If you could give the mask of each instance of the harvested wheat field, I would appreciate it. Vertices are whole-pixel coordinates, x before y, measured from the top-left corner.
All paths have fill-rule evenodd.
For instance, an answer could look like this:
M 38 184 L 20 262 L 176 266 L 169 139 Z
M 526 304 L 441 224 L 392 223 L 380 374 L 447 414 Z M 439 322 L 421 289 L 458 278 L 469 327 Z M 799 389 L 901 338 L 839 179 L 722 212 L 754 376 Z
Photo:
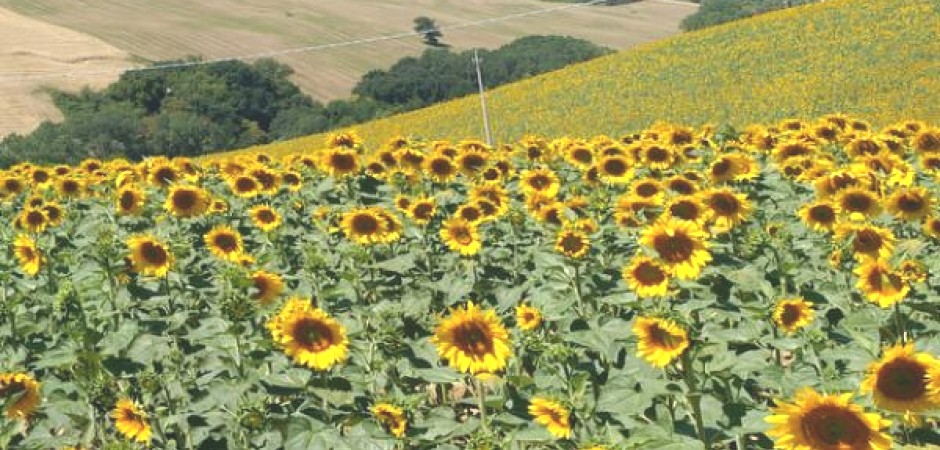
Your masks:
M 224 0 L 197 3 L 179 0 L 163 0 L 148 2 L 126 2 L 46 0 L 0 0 L 0 5 L 30 17 L 92 35 L 132 55 L 151 60 L 163 60 L 198 55 L 208 58 L 219 58 L 307 46 L 314 46 L 387 34 L 411 32 L 413 18 L 422 15 L 431 16 L 443 27 L 471 21 L 555 7 L 560 4 L 536 0 L 454 1 L 387 1 L 295 0 Z M 561 34 L 585 38 L 599 44 L 620 49 L 675 34 L 682 19 L 696 10 L 697 6 L 681 2 L 644 1 L 633 4 L 611 7 L 583 7 L 460 29 L 445 30 L 444 42 L 458 49 L 474 47 L 497 47 L 519 37 L 532 34 Z M 419 53 L 426 48 L 417 37 L 315 51 L 292 53 L 278 58 L 298 71 L 295 80 L 307 93 L 321 101 L 346 97 L 361 75 L 371 69 L 387 67 L 402 57 Z M 5 99 L 0 105 L 0 136 L 12 130 L 27 130 L 54 112 L 48 101 L 35 101 L 31 108 L 43 108 L 44 114 L 24 113 L 26 106 L 12 105 Z M 16 85 L 0 80 L 1 89 L 12 90 L 19 99 L 36 88 L 35 84 Z M 19 71 L 18 65 L 33 70 L 43 70 L 39 59 L 36 69 L 27 61 L 16 63 L 0 62 L 0 72 Z M 0 38 L 7 33 L 8 27 L 0 25 Z M 88 64 L 97 69 L 103 65 L 100 60 Z M 48 80 L 57 87 L 63 80 Z M 82 83 L 78 80 L 69 80 L 69 86 Z M 37 49 L 23 48 L 34 54 Z
M 117 77 L 120 68 L 129 67 L 126 53 L 94 37 L 62 27 L 50 24 L 0 8 L 0 42 L 4 42 L 0 50 L 0 136 L 15 132 L 29 132 L 44 120 L 54 120 L 60 117 L 58 110 L 54 107 L 44 87 L 51 86 L 62 89 L 78 89 L 83 86 L 102 87 Z M 82 71 L 81 76 L 69 77 L 53 77 L 49 75 Z M 100 72 L 89 75 L 90 71 Z

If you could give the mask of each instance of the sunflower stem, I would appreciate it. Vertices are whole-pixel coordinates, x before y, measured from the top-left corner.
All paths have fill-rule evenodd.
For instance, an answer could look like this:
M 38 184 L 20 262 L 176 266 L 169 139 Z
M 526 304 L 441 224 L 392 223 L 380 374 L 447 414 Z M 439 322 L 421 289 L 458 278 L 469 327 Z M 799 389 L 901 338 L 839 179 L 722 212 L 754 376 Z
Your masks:
M 486 403 L 485 405 L 486 397 L 485 390 L 482 381 L 478 378 L 474 376 L 474 381 L 476 386 L 476 390 L 478 395 L 478 402 L 480 413 L 481 426 L 485 434 L 489 436 L 489 430 L 486 413 Z
M 894 305 L 894 315 L 896 330 L 898 338 L 902 344 L 906 344 L 906 331 L 905 321 L 900 309 L 900 302 L 896 302 Z
M 574 273 L 575 275 L 573 280 L 576 296 L 578 314 L 583 317 L 585 314 L 581 289 L 580 285 L 581 285 L 580 279 L 581 277 L 580 268 L 580 264 L 575 263 L 574 268 Z
M 701 392 L 699 391 L 693 370 L 693 362 L 686 351 L 682 356 L 682 375 L 687 388 L 686 397 L 699 439 L 704 444 L 706 449 L 711 448 L 711 444 L 704 426 L 703 416 L 701 408 Z
M 736 434 L 734 437 L 734 442 L 736 449 L 737 450 L 746 450 L 745 439 L 745 435 L 741 434 Z

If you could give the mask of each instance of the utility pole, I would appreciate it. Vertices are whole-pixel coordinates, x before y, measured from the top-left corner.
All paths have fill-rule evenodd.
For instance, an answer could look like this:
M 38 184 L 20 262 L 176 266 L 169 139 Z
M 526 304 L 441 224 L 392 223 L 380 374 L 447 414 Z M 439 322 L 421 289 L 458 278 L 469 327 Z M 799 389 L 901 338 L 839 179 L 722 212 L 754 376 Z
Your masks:
M 473 58 L 475 66 L 483 119 L 484 127 L 485 139 L 488 146 L 492 147 L 493 145 L 492 137 L 486 100 L 485 93 L 485 88 L 483 82 L 481 66 L 481 61 L 477 49 L 474 49 L 474 53 Z

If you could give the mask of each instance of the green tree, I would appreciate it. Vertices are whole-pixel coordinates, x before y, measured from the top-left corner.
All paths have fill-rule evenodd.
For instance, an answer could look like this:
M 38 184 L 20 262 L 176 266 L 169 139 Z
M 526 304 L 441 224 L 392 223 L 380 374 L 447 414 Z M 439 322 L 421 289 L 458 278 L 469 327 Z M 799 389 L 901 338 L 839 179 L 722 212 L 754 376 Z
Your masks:
M 434 20 L 425 16 L 421 16 L 414 19 L 414 31 L 417 33 L 422 34 L 425 44 L 435 46 L 440 45 L 440 40 L 443 36 L 443 34 Z

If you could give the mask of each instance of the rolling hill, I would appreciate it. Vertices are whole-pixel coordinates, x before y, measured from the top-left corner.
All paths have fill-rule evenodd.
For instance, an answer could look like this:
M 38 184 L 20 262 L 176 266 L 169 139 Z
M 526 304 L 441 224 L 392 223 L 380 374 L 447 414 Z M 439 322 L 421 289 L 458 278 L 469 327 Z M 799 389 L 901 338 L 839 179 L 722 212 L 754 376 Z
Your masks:
M 770 122 L 789 117 L 817 117 L 828 112 L 844 112 L 881 125 L 911 117 L 940 123 L 940 4 L 931 0 L 883 0 L 876 2 L 833 0 L 781 11 L 667 39 L 490 91 L 488 99 L 495 137 L 501 141 L 517 139 L 526 134 L 561 135 L 617 134 L 663 121 L 692 125 Z M 437 138 L 479 137 L 482 133 L 479 100 L 474 96 L 353 127 L 371 144 L 379 144 L 396 135 Z M 301 151 L 321 146 L 325 136 L 316 135 L 250 149 L 278 153 Z

